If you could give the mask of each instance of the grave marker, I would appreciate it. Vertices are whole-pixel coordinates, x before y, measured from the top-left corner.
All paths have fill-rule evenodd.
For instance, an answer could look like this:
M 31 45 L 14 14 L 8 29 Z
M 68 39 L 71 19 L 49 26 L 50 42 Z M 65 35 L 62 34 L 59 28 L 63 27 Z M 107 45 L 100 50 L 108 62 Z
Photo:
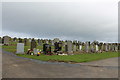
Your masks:
M 71 41 L 67 41 L 67 46 L 68 44 L 67 48 L 68 46 L 68 50 L 65 51 L 68 51 L 68 53 L 72 53 L 72 42 Z
M 16 53 L 24 54 L 24 43 L 17 43 L 17 52 Z
M 37 47 L 37 44 L 34 38 L 31 40 L 31 48 L 32 50 Z

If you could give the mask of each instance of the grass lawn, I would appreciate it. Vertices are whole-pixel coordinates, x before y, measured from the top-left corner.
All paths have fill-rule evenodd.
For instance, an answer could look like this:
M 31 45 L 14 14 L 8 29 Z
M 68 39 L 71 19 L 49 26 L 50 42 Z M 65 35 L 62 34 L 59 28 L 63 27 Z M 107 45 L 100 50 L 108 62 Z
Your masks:
M 16 54 L 19 56 L 29 58 L 40 60 L 45 61 L 51 61 L 66 62 L 73 62 L 77 63 L 82 62 L 86 62 L 98 60 L 103 59 L 115 57 L 118 57 L 118 53 L 116 52 L 103 52 L 105 53 L 100 53 L 86 54 L 71 55 L 66 56 L 52 55 L 53 56 L 43 55 L 37 56 L 33 55 L 35 56 L 23 54 Z
M 23 54 L 16 54 L 19 56 L 29 58 L 40 60 L 45 61 L 53 61 L 68 62 L 73 62 L 77 63 L 81 62 L 85 62 L 97 60 L 109 58 L 116 57 L 120 56 L 120 53 L 118 56 L 118 52 L 105 52 L 103 53 L 98 53 L 86 54 L 88 53 L 84 54 L 79 54 L 73 55 L 63 56 L 55 55 L 49 56 L 45 55 L 35 56 Z M 16 53 L 16 45 L 11 45 L 7 46 L 3 45 L 2 48 L 7 51 L 9 52 Z M 25 53 L 26 53 L 29 48 L 30 50 L 30 46 L 26 46 L 24 47 Z M 37 46 L 37 48 L 42 50 L 43 47 L 41 46 Z M 53 49 L 54 49 L 53 45 L 52 48 Z M 15 42 L 14 44 L 16 44 Z

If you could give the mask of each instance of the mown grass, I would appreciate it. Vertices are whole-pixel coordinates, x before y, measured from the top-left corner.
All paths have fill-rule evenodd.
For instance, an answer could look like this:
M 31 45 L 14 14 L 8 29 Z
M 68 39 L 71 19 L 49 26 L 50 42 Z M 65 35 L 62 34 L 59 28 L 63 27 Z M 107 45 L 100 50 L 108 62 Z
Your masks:
M 116 57 L 118 57 L 118 53 L 116 52 L 106 52 L 102 53 L 98 53 L 86 54 L 70 55 L 65 56 L 53 55 L 52 56 L 44 55 L 37 56 L 33 55 L 35 56 L 23 54 L 16 54 L 19 56 L 28 58 L 40 60 L 45 61 L 51 61 L 66 62 L 76 62 L 74 63 L 86 62 L 98 60 L 109 58 Z
M 17 48 L 17 45 L 7 45 L 9 46 L 3 45 L 2 48 L 7 51 L 10 52 L 11 52 L 15 53 Z M 25 54 L 28 50 L 29 48 L 30 50 L 30 46 L 24 46 L 24 48 Z M 37 49 L 43 50 L 43 46 L 37 46 Z M 51 46 L 51 50 L 54 51 L 54 46 Z M 64 51 L 64 48 L 61 50 Z M 15 44 L 15 43 L 14 42 L 14 44 Z
M 56 61 L 71 62 L 77 62 L 75 63 L 81 62 L 85 62 L 97 60 L 109 58 L 116 57 L 120 56 L 120 53 L 118 56 L 118 52 L 105 52 L 103 53 L 99 53 L 85 54 L 81 54 L 73 55 L 63 56 L 55 55 L 49 56 L 45 55 L 35 56 L 34 54 L 34 56 L 23 54 L 16 54 L 19 56 L 29 58 L 40 60 L 45 61 Z M 15 42 L 10 43 L 15 45 L 4 46 L 6 45 L 3 45 L 2 47 L 3 49 L 9 52 L 16 53 L 16 47 L 17 49 L 16 42 Z M 30 46 L 26 46 L 24 47 L 25 53 L 26 53 L 29 48 L 30 50 Z M 43 47 L 44 46 L 37 46 L 37 49 L 41 49 L 42 51 Z M 52 46 L 52 51 L 54 48 L 54 46 Z M 64 49 L 63 50 L 64 52 Z

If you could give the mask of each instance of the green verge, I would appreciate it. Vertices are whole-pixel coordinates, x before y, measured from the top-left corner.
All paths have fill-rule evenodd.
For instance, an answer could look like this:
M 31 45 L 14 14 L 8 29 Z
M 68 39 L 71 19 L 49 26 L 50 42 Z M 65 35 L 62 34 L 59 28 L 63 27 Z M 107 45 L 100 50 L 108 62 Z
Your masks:
M 120 53 L 118 56 L 118 52 L 105 52 L 103 53 L 99 53 L 85 54 L 80 54 L 74 55 L 62 56 L 56 55 L 48 56 L 46 55 L 34 56 L 23 54 L 16 54 L 19 56 L 29 58 L 40 60 L 45 61 L 53 61 L 68 62 L 73 62 L 77 63 L 82 62 L 86 62 L 98 60 L 109 58 L 116 57 L 120 56 Z M 6 51 L 14 53 L 16 53 L 16 45 L 7 46 L 3 45 L 2 48 Z M 30 46 L 25 46 L 24 51 L 25 49 L 25 54 L 29 48 L 30 50 Z M 42 46 L 37 46 L 37 48 L 42 50 Z M 52 48 L 53 49 L 54 49 L 53 45 Z M 12 42 L 11 44 L 13 44 Z M 15 42 L 14 44 L 16 44 Z
M 118 53 L 116 52 L 106 52 L 102 53 L 96 53 L 88 54 L 84 54 L 70 55 L 66 56 L 52 55 L 53 56 L 44 55 L 37 56 L 33 55 L 35 56 L 23 54 L 16 54 L 19 56 L 27 58 L 35 59 L 45 61 L 51 61 L 66 62 L 74 62 L 72 63 L 76 62 L 74 63 L 86 62 L 98 60 L 109 58 L 116 57 L 118 57 Z

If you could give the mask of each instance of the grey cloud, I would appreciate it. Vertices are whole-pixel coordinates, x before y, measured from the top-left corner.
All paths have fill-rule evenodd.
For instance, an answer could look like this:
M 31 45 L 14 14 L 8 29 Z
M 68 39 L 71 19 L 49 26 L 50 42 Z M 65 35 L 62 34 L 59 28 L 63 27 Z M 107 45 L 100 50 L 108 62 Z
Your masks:
M 117 41 L 117 30 L 117 11 L 116 7 L 114 8 L 109 7 L 112 5 L 110 5 L 104 4 L 103 6 L 95 4 L 89 4 L 91 5 L 86 4 L 78 3 L 67 2 L 69 3 L 64 2 L 60 3 L 61 2 L 55 3 L 56 2 L 45 3 L 39 2 L 41 3 L 33 3 L 35 2 L 29 3 L 25 3 L 27 2 L 21 3 L 17 3 L 11 2 L 13 3 L 3 3 L 2 13 L 3 13 L 2 19 L 3 23 L 3 32 L 5 31 L 9 31 L 17 33 L 23 33 L 31 35 L 31 37 L 37 37 L 39 38 L 44 37 L 49 38 L 60 37 L 60 38 L 64 37 L 65 39 L 69 39 L 73 40 L 76 39 L 84 41 L 90 40 L 91 41 L 95 40 L 106 41 Z

